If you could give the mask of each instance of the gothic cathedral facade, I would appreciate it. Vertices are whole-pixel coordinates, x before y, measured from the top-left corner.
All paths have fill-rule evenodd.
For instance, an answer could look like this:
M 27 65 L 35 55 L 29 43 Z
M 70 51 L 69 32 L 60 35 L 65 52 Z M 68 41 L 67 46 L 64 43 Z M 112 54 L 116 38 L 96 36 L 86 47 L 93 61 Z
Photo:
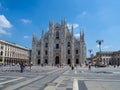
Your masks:
M 69 31 L 67 24 L 65 19 L 61 21 L 61 24 L 57 23 L 54 26 L 54 22 L 52 21 L 49 22 L 49 28 L 48 32 L 44 34 L 44 28 L 42 28 L 42 32 L 41 39 L 39 40 L 37 40 L 37 38 L 35 34 L 33 35 L 32 42 L 32 55 L 31 60 L 34 65 L 45 64 L 51 65 L 55 65 L 60 64 L 65 65 L 74 64 L 72 65 L 79 64 L 83 64 L 85 62 L 86 58 L 86 45 L 84 37 L 84 32 L 82 31 L 80 31 L 80 38 L 78 39 L 74 37 L 74 30 L 73 25 L 70 33 L 70 29 Z

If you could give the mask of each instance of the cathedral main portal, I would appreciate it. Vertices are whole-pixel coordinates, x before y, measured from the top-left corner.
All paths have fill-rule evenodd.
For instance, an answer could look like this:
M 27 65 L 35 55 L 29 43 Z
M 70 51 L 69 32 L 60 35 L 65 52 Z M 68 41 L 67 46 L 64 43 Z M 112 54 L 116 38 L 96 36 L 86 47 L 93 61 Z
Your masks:
M 55 59 L 55 64 L 60 64 L 59 56 L 56 56 Z

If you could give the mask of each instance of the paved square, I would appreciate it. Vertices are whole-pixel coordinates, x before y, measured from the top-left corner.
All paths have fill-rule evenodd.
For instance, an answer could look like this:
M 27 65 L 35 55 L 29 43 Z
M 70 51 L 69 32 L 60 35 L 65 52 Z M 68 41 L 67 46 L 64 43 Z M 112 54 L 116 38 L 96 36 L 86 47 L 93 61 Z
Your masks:
M 54 67 L 50 66 L 43 66 L 45 67 L 37 66 L 33 66 L 31 71 L 29 67 L 28 67 L 25 69 L 23 73 L 21 73 L 19 72 L 19 68 L 16 68 L 17 71 L 14 70 L 14 65 L 10 71 L 10 69 L 10 68 L 3 67 L 3 70 L 0 71 L 0 90 L 115 90 L 119 90 L 120 86 L 120 68 L 114 68 L 110 66 L 111 67 L 101 68 L 94 68 L 93 66 L 91 70 L 88 70 L 88 67 L 81 67 L 77 66 L 73 71 L 69 66 L 66 66 L 63 68 Z M 9 70 L 7 70 L 8 68 Z

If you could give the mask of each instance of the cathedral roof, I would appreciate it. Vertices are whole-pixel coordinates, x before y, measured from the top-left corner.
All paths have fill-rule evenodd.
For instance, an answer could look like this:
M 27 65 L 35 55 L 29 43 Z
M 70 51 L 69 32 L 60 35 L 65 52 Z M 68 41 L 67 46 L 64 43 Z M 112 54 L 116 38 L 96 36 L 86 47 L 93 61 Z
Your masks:
M 61 25 L 58 23 L 56 23 L 55 26 L 55 30 L 61 30 Z

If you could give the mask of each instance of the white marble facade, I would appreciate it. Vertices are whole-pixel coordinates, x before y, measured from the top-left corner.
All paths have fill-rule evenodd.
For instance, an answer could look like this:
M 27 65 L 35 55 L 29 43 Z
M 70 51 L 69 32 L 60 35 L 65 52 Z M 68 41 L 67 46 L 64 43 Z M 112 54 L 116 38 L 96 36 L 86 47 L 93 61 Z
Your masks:
M 33 35 L 32 44 L 32 55 L 31 59 L 33 64 L 35 65 L 44 64 L 53 65 L 60 64 L 64 65 L 73 64 L 73 65 L 78 64 L 83 64 L 85 62 L 86 58 L 86 45 L 84 37 L 84 32 L 82 31 L 80 31 L 80 38 L 78 39 L 75 38 L 74 34 L 74 30 L 73 25 L 70 33 L 70 29 L 69 31 L 67 24 L 65 19 L 61 21 L 61 24 L 57 23 L 55 25 L 53 21 L 50 21 L 49 24 L 49 29 L 47 33 L 44 33 L 44 28 L 42 28 L 42 33 L 41 38 L 42 39 L 38 40 L 35 34 Z

